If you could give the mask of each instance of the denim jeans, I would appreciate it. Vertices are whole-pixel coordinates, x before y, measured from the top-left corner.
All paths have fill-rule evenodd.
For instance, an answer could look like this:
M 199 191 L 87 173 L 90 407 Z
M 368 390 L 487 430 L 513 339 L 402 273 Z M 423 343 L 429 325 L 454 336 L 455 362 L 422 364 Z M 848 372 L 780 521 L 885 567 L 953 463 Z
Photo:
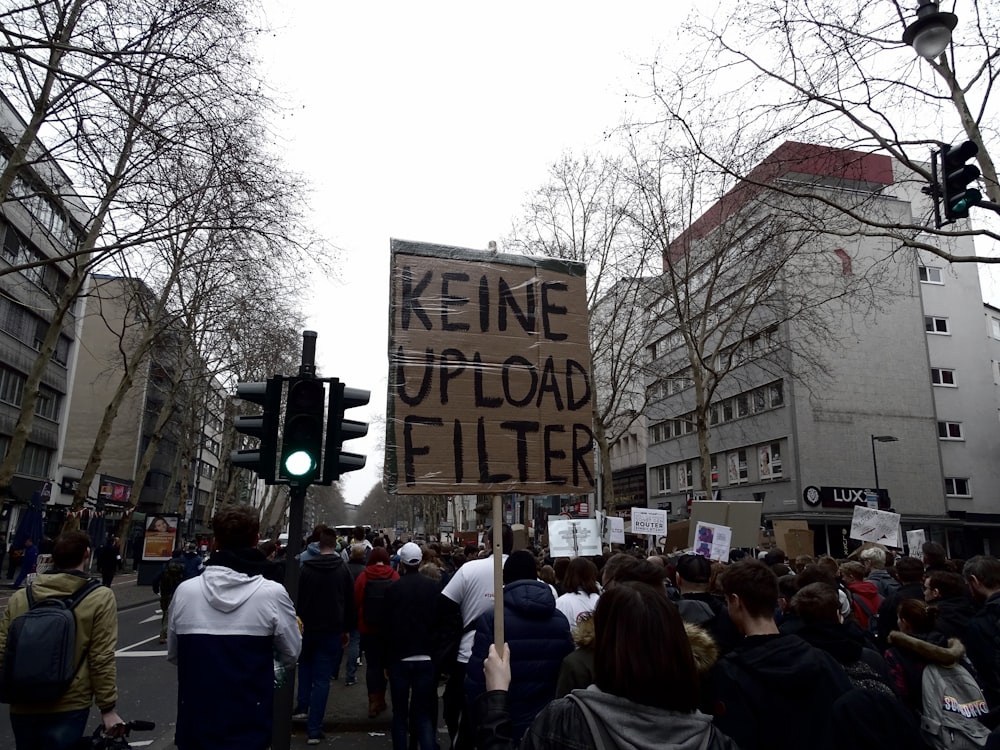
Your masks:
M 298 707 L 308 707 L 307 734 L 309 738 L 321 736 L 324 718 L 334 667 L 342 656 L 341 633 L 310 633 L 306 631 L 303 636 L 302 650 L 299 662 L 299 695 L 297 701 Z
M 435 728 L 436 717 L 431 715 L 435 705 L 434 698 L 436 687 L 436 673 L 433 662 L 429 661 L 397 661 L 390 665 L 390 686 L 393 712 L 392 721 L 392 734 L 393 750 L 408 750 L 408 729 L 412 722 L 414 726 L 419 750 L 436 750 Z
M 357 662 L 360 652 L 360 632 L 356 629 L 350 632 L 350 639 L 347 646 L 345 656 L 346 663 L 345 670 L 345 682 L 351 682 L 356 681 L 357 666 Z
M 9 714 L 15 741 L 16 750 L 36 750 L 40 748 L 47 750 L 73 750 L 86 732 L 86 725 L 90 708 L 71 711 L 41 714 Z
M 384 640 L 381 636 L 374 634 L 361 634 L 361 645 L 365 653 L 366 665 L 366 681 L 368 694 L 384 694 L 387 688 L 386 679 L 384 675 L 385 665 L 385 645 Z

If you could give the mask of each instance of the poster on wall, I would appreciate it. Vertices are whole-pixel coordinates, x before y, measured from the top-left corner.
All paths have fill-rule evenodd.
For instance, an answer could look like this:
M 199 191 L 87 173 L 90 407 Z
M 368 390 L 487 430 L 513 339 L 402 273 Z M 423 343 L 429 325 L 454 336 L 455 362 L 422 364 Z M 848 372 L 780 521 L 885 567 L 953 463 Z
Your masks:
M 758 449 L 759 465 L 759 476 L 761 480 L 772 478 L 770 447 L 768 446 L 763 446 Z
M 737 452 L 732 452 L 727 455 L 728 475 L 728 481 L 730 485 L 735 485 L 739 484 L 739 458 Z
M 169 560 L 176 545 L 176 539 L 178 524 L 178 515 L 155 515 L 147 517 L 144 535 L 142 561 L 165 561 Z

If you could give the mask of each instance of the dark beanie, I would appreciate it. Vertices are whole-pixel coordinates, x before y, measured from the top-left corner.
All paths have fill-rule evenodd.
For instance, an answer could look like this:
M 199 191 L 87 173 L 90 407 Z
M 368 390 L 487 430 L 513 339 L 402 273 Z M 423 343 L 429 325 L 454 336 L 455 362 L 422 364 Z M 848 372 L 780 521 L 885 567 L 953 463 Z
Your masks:
M 537 568 L 535 558 L 532 553 L 527 550 L 520 550 L 510 554 L 503 567 L 503 580 L 504 584 L 508 584 L 521 580 L 537 580 Z

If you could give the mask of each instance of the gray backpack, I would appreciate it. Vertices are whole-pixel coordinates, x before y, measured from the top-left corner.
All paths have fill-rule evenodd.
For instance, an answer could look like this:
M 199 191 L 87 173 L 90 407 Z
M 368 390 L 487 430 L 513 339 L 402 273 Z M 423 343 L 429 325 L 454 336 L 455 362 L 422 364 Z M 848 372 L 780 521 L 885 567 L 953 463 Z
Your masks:
M 6 703 L 29 704 L 45 704 L 57 701 L 65 694 L 86 658 L 86 650 L 78 663 L 75 659 L 77 625 L 74 610 L 81 600 L 102 585 L 99 581 L 89 579 L 73 594 L 66 597 L 49 597 L 35 601 L 30 584 L 26 590 L 29 610 L 11 621 L 8 629 L 5 653 L 0 670 L 0 701 Z
M 971 750 L 984 747 L 990 732 L 978 719 L 988 713 L 987 705 L 980 687 L 969 671 L 959 664 L 949 667 L 929 663 L 924 667 L 922 678 L 922 702 L 921 733 L 928 745 L 936 750 Z

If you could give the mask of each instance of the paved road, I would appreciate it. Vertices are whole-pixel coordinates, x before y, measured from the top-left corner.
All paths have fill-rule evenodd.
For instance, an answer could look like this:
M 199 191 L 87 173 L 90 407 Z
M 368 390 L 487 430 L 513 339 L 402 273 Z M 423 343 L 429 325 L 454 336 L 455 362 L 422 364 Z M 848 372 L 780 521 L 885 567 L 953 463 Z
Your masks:
M 113 587 L 119 602 L 119 646 L 116 652 L 119 690 L 118 712 L 127 720 L 142 719 L 156 722 L 156 730 L 132 734 L 132 747 L 165 750 L 174 749 L 173 736 L 176 713 L 176 670 L 165 658 L 165 646 L 158 643 L 160 617 L 158 604 L 147 587 L 137 587 L 133 574 L 123 574 L 114 581 Z M 347 689 L 339 681 L 332 684 L 326 719 L 328 740 L 320 746 L 345 750 L 388 750 L 392 747 L 389 731 L 390 711 L 372 721 L 367 718 L 367 697 L 363 668 L 358 671 L 359 684 Z M 6 709 L 0 709 L 0 748 L 13 748 L 13 741 Z M 291 748 L 306 748 L 304 722 L 293 726 Z M 12 591 L 0 589 L 0 608 L 5 607 Z M 93 708 L 88 726 L 92 728 L 99 724 L 99 713 Z M 448 741 L 442 725 L 438 738 L 442 747 L 447 747 Z

